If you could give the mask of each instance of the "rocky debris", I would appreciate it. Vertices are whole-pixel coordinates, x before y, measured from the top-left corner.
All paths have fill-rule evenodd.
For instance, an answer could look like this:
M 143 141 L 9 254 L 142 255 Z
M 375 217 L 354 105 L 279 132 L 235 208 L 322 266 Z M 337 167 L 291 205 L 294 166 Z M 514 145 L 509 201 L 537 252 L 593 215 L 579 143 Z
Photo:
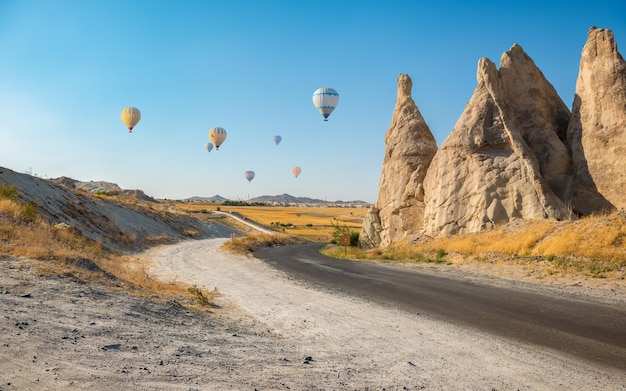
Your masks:
M 592 27 L 588 32 L 587 41 L 582 51 L 579 74 L 577 79 L 572 114 L 567 133 L 576 171 L 571 192 L 571 198 L 576 211 L 585 214 L 616 208 L 621 209 L 626 207 L 626 113 L 626 62 L 618 51 L 613 32 L 609 30 Z
M 430 236 L 477 232 L 516 219 L 556 218 L 565 219 L 569 217 L 568 209 L 552 189 L 560 190 L 570 171 L 570 162 L 566 147 L 561 140 L 565 135 L 569 112 L 553 88 L 527 54 L 516 44 L 502 56 L 498 71 L 494 63 L 484 57 L 479 61 L 477 73 L 478 85 L 456 125 L 435 156 L 424 180 L 425 197 L 424 232 Z
M 53 228 L 57 230 L 61 230 L 66 231 L 71 229 L 71 226 L 65 223 L 58 223 L 53 225 Z
M 397 89 L 397 99 L 390 126 L 387 131 L 385 138 L 386 149 L 380 182 L 378 198 L 375 207 L 371 209 L 363 225 L 363 238 L 360 245 L 370 247 L 381 245 L 386 246 L 394 240 L 412 236 L 420 230 L 424 208 L 424 196 L 423 181 L 430 163 L 437 150 L 436 141 L 418 108 L 411 96 L 412 80 L 408 75 L 402 74 L 398 76 Z
M 362 229 L 359 236 L 359 246 L 363 248 L 373 248 L 379 246 L 381 242 L 380 232 L 382 232 L 382 226 L 380 221 L 379 210 L 375 207 L 371 207 L 368 211 L 364 218 L 362 225 Z
M 101 194 L 111 196 L 119 196 L 131 198 L 148 202 L 157 202 L 157 200 L 147 195 L 142 190 L 129 190 L 123 189 L 114 183 L 103 181 L 80 181 L 67 177 L 53 178 L 51 181 L 57 184 L 60 184 L 73 190 L 83 191 L 92 194 Z

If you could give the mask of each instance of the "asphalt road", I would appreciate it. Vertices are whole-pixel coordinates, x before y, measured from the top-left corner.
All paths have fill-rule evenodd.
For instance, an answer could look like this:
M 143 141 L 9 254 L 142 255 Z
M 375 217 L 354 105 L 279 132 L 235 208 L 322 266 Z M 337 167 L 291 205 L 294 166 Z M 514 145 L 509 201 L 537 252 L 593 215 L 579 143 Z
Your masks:
M 316 243 L 263 249 L 254 253 L 256 257 L 293 276 L 337 291 L 447 322 L 505 337 L 550 348 L 604 365 L 612 366 L 626 371 L 626 305 L 609 306 L 571 299 L 547 296 L 513 289 L 506 289 L 428 275 L 404 268 L 365 262 L 335 259 L 321 255 L 318 251 L 322 245 Z

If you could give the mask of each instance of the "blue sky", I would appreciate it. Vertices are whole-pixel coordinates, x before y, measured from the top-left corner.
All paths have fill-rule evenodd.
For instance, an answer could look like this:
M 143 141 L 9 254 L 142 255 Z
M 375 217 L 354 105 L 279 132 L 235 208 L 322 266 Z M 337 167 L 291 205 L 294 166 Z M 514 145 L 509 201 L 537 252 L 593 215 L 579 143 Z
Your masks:
M 80 180 L 111 181 L 127 189 L 140 189 L 155 197 L 174 199 L 218 194 L 235 200 L 281 193 L 323 199 L 376 201 L 385 148 L 384 137 L 395 105 L 397 76 L 406 72 L 413 80 L 413 97 L 440 146 L 450 132 L 476 87 L 476 65 L 483 56 L 498 64 L 501 54 L 518 42 L 557 90 L 564 102 L 571 107 L 582 49 L 590 26 L 612 29 L 621 52 L 626 45 L 626 1 L 616 0 L 598 2 L 546 1 L 294 1 L 192 1 L 0 0 L 0 166 L 49 178 L 65 176 Z M 332 87 L 340 93 L 340 103 L 326 123 L 313 106 L 311 95 L 319 87 Z M 120 120 L 120 111 L 127 106 L 139 107 L 143 118 L 130 135 Z M 210 127 L 225 127 L 229 136 L 219 151 L 205 152 Z M 248 170 L 256 171 L 256 178 L 249 184 L 243 173 Z M 297 179 L 292 176 L 291 168 L 297 164 L 303 171 Z M 282 143 L 274 146 L 273 135 L 282 135 Z

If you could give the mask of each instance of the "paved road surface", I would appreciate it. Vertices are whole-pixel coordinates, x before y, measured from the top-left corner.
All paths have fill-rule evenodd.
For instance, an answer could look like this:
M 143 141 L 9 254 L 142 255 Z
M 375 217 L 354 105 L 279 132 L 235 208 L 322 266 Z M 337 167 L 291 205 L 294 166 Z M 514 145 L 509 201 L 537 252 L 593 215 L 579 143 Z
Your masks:
M 438 277 L 392 266 L 330 258 L 319 254 L 320 243 L 262 249 L 254 255 L 279 269 L 299 278 L 350 294 L 447 322 L 478 329 L 501 336 L 552 348 L 592 361 L 626 370 L 626 305 L 607 306 L 571 299 L 553 297 L 522 291 L 479 285 L 470 282 Z

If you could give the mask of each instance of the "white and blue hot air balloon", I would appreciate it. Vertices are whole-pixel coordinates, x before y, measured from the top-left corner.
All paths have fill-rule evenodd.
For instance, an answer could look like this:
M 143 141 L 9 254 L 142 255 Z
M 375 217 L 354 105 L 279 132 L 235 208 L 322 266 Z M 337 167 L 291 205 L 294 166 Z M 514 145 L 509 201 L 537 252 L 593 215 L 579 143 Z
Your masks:
M 220 127 L 214 127 L 210 129 L 209 134 L 209 138 L 214 145 L 217 151 L 219 148 L 224 141 L 225 141 L 227 137 L 227 133 L 225 129 Z
M 324 121 L 328 121 L 328 116 L 331 114 L 338 104 L 339 100 L 339 95 L 335 89 L 329 88 L 318 88 L 314 93 L 312 98 L 314 105 L 319 112 L 324 116 Z
M 275 135 L 273 138 L 275 145 L 277 145 L 281 142 L 282 138 L 280 135 Z

